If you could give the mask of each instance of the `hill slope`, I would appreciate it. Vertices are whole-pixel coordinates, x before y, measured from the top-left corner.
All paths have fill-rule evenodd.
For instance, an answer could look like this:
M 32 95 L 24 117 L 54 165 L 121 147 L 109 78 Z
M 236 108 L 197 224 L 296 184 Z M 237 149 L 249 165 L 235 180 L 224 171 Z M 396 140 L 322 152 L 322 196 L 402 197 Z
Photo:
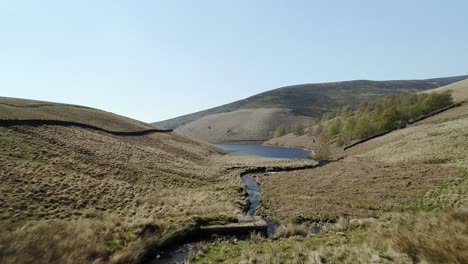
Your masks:
M 68 121 L 81 123 L 98 127 L 107 130 L 125 132 L 141 131 L 143 130 L 154 129 L 154 126 L 129 118 L 101 110 L 83 106 L 56 103 L 32 100 L 20 99 L 16 98 L 0 97 L 0 119 L 13 119 L 17 120 L 28 119 L 53 120 Z
M 376 97 L 390 93 L 402 91 L 411 91 L 416 92 L 439 87 L 459 81 L 468 78 L 468 76 L 453 77 L 419 80 L 370 81 L 364 80 L 296 85 L 284 87 L 261 93 L 245 99 L 210 109 L 155 123 L 154 124 L 166 129 L 174 129 L 201 118 L 208 115 L 213 114 L 252 108 L 282 108 L 291 109 L 300 115 L 320 117 L 326 112 L 335 110 L 339 107 L 345 105 L 356 105 L 362 100 Z
M 0 125 L 0 227 L 0 263 L 88 263 L 99 260 L 107 263 L 110 255 L 126 248 L 134 242 L 144 238 L 145 234 L 157 231 L 156 238 L 174 221 L 187 221 L 195 215 L 199 217 L 208 214 L 231 214 L 237 209 L 236 202 L 238 183 L 232 180 L 228 181 L 213 160 L 222 153 L 219 149 L 184 138 L 174 133 L 153 133 L 142 136 L 118 136 L 93 129 L 87 129 L 77 126 L 43 125 L 34 126 L 20 125 L 4 127 Z M 76 106 L 9 98 L 0 98 L 0 119 L 42 119 L 79 122 L 117 131 L 139 131 L 155 127 L 138 121 L 99 110 Z
M 280 137 L 271 139 L 263 144 L 268 145 L 277 146 L 294 147 L 303 148 L 312 150 L 317 148 L 316 142 L 318 142 L 317 135 L 315 135 L 314 128 L 307 128 L 304 134 L 305 135 L 297 136 L 292 133 L 290 133 Z M 454 102 L 462 102 L 468 100 L 468 80 L 463 80 L 458 82 L 441 87 L 425 91 L 423 92 L 426 93 L 434 92 L 439 93 L 443 92 L 447 90 L 452 90 L 453 94 Z M 464 107 L 456 108 L 450 111 L 452 112 L 464 112 L 465 116 L 468 113 Z M 440 116 L 445 116 L 443 115 L 437 115 Z
M 281 124 L 292 125 L 296 123 L 306 123 L 310 118 L 298 115 L 289 109 L 271 108 L 260 108 L 256 109 L 243 109 L 231 112 L 209 115 L 180 127 L 175 131 L 183 135 L 213 143 L 217 143 L 239 141 L 264 141 L 272 137 L 275 128 Z
M 441 93 L 448 90 L 452 90 L 453 92 L 452 97 L 453 95 L 454 102 L 462 102 L 468 100 L 468 79 L 457 82 L 438 88 L 433 89 L 426 91 L 424 91 L 424 93 L 428 93 L 432 92 Z
M 468 139 L 468 103 L 459 107 L 453 108 L 407 127 L 368 141 L 345 151 L 343 160 L 328 163 L 318 168 L 286 172 L 257 174 L 261 189 L 261 204 L 258 211 L 282 223 L 275 239 L 248 240 L 244 243 L 229 241 L 211 247 L 195 259 L 193 263 L 211 263 L 223 258 L 233 263 L 269 262 L 293 260 L 297 263 L 466 263 L 468 252 L 457 248 L 466 248 L 468 244 Z M 306 231 L 315 225 L 322 226 L 319 235 L 311 235 Z

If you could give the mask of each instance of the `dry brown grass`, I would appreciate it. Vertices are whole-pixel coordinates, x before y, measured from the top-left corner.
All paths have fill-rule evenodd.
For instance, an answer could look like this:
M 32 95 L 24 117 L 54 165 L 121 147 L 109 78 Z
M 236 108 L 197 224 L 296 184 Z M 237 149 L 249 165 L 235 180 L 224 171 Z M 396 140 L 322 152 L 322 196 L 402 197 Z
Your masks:
M 25 263 L 23 264 L 48 263 L 102 263 L 107 260 L 109 254 L 104 241 L 111 241 L 114 227 L 105 223 L 94 221 L 67 222 L 57 221 L 49 221 L 30 226 L 25 226 L 12 232 L 5 234 L 5 230 L 0 237 L 0 262 L 7 264 Z
M 263 141 L 272 138 L 273 132 L 277 126 L 282 125 L 291 126 L 298 123 L 309 123 L 312 118 L 295 114 L 292 110 L 281 108 L 257 108 L 255 109 L 241 109 L 233 112 L 219 113 L 206 116 L 177 128 L 176 131 L 181 134 L 189 137 L 213 143 L 217 143 L 237 141 L 253 141 L 251 140 Z
M 192 259 L 193 263 L 318 263 L 408 263 L 466 263 L 467 257 L 466 247 L 468 243 L 468 214 L 466 209 L 445 212 L 408 214 L 396 213 L 385 214 L 381 219 L 350 219 L 342 218 L 333 229 L 325 230 L 319 234 L 302 237 L 297 236 L 241 242 L 237 241 L 228 241 L 213 245 L 205 252 Z
M 241 179 L 234 179 L 223 167 L 213 162 L 214 157 L 221 153 L 218 149 L 188 140 L 175 134 L 156 134 L 138 137 L 119 137 L 80 128 L 44 126 L 40 127 L 22 127 L 0 128 L 0 201 L 0 222 L 3 226 L 2 255 L 6 263 L 27 263 L 35 260 L 44 263 L 86 263 L 105 258 L 116 251 L 141 242 L 149 227 L 180 226 L 194 218 L 220 214 L 234 215 L 242 211 L 236 203 L 244 200 L 239 190 Z M 47 240 L 49 249 L 37 247 Z M 108 231 L 101 233 L 95 230 L 104 228 Z M 64 231 L 54 233 L 55 228 Z M 38 243 L 36 248 L 30 243 Z
M 287 237 L 296 236 L 306 236 L 308 233 L 307 228 L 308 227 L 302 224 L 287 223 L 287 224 L 282 225 L 277 229 L 275 234 L 274 235 L 275 238 Z
M 292 222 L 337 220 L 325 226 L 321 234 L 304 237 L 292 237 L 258 242 L 234 243 L 230 242 L 214 246 L 199 258 L 199 263 L 222 261 L 226 263 L 466 263 L 468 242 L 468 214 L 466 210 L 468 196 L 467 149 L 465 135 L 467 130 L 466 106 L 451 110 L 410 127 L 367 142 L 352 149 L 345 160 L 311 170 L 259 175 L 262 191 L 263 211 L 274 216 L 283 223 Z M 463 209 L 451 211 L 454 207 Z
M 364 160 L 383 161 L 395 163 L 398 162 L 433 163 L 439 163 L 450 164 L 463 167 L 468 167 L 468 133 L 468 118 L 463 118 L 436 124 L 427 124 L 411 127 L 404 130 L 397 131 L 391 136 L 394 140 L 364 153 L 354 156 L 355 159 Z M 384 138 L 379 141 L 389 141 Z M 376 144 L 371 142 L 368 144 Z
M 221 215 L 234 216 L 242 213 L 242 206 L 245 202 L 243 186 L 239 176 L 241 172 L 259 165 L 267 166 L 301 166 L 307 162 L 261 159 L 254 157 L 237 157 L 232 159 L 221 155 L 222 151 L 212 146 L 189 140 L 174 133 L 154 134 L 136 137 L 122 137 L 80 128 L 52 126 L 31 127 L 21 126 L 0 129 L 0 223 L 2 234 L 1 249 L 2 263 L 27 263 L 34 260 L 44 263 L 89 263 L 102 260 L 118 263 L 137 261 L 149 251 L 154 249 L 153 245 L 161 243 L 175 232 L 196 219 Z M 44 240 L 48 240 L 51 256 L 43 249 L 31 246 L 32 242 L 40 244 Z M 53 233 L 54 228 L 60 228 L 63 232 Z
M 112 113 L 92 108 L 75 105 L 63 104 L 48 102 L 22 99 L 14 98 L 0 97 L 0 119 L 40 119 L 53 120 L 72 121 L 96 126 L 107 130 L 127 132 L 132 131 L 138 131 L 150 129 L 155 129 L 151 125 L 132 119 Z
M 468 79 L 467 81 L 466 79 L 461 81 L 437 88 L 422 92 L 423 93 L 432 93 L 430 92 L 442 93 L 446 91 L 451 90 L 455 102 L 460 102 L 468 100 Z
M 383 223 L 380 223 L 375 229 L 375 234 L 373 240 L 375 245 L 381 249 L 388 250 L 393 250 L 405 254 L 415 263 L 465 263 L 468 259 L 468 253 L 466 249 L 468 245 L 468 212 L 466 208 L 462 210 L 456 210 L 441 214 L 420 214 L 415 216 L 406 214 L 402 215 L 398 214 L 393 214 L 390 219 Z
M 36 219 L 74 219 L 82 216 L 84 210 L 94 209 L 104 214 L 111 212 L 127 217 L 146 217 L 153 216 L 159 218 L 182 214 L 189 216 L 208 209 L 208 202 L 215 197 L 218 204 L 212 204 L 211 210 L 215 211 L 219 208 L 226 210 L 236 210 L 231 204 L 229 192 L 224 193 L 216 190 L 230 186 L 235 190 L 236 182 L 223 181 L 222 168 L 210 167 L 210 156 L 220 152 L 210 147 L 200 147 L 175 135 L 162 134 L 140 137 L 140 144 L 135 143 L 136 138 L 117 137 L 82 129 L 54 127 L 41 127 L 35 128 L 19 127 L 7 129 L 0 127 L 0 144 L 5 151 L 0 154 L 1 170 L 1 195 L 8 203 L 0 209 L 2 218 L 17 221 Z M 191 199 L 177 199 L 188 193 Z
M 336 219 L 342 215 L 357 217 L 375 217 L 386 211 L 399 210 L 409 207 L 420 196 L 439 185 L 457 177 L 461 173 L 458 169 L 432 164 L 410 164 L 406 163 L 398 164 L 379 162 L 349 161 L 340 161 L 318 168 L 307 170 L 264 175 L 259 177 L 262 188 L 262 197 L 269 213 L 281 220 L 290 221 L 324 221 Z

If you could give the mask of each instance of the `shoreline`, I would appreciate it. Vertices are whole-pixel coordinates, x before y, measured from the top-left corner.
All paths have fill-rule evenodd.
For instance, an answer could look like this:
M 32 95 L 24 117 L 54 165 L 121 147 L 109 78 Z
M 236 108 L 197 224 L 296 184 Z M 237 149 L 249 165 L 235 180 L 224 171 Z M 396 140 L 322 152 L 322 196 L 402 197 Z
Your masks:
M 264 143 L 269 141 L 270 140 L 262 141 L 256 141 L 258 140 L 250 141 L 246 140 L 244 141 L 234 141 L 218 143 L 210 143 L 213 145 L 224 145 L 222 144 L 231 145 L 247 145 L 257 143 L 259 144 L 254 144 L 257 145 L 271 147 L 281 148 L 296 149 L 300 149 L 305 151 L 314 152 L 315 150 L 303 148 L 303 147 L 283 146 L 266 144 Z

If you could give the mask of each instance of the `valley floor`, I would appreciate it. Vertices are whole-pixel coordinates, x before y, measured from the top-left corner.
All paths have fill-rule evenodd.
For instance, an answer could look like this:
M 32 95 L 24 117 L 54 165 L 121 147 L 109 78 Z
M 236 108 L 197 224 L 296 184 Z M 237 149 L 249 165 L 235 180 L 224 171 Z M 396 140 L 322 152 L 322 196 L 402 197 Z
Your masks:
M 265 167 L 280 166 L 291 167 L 314 163 L 310 161 L 296 161 L 225 155 L 220 149 L 190 140 L 173 133 L 158 133 L 142 136 L 116 136 L 103 132 L 74 127 L 48 126 L 16 126 L 12 127 L 0 127 L 0 202 L 0 263 L 9 263 L 69 263 L 105 262 L 118 263 L 137 263 L 187 226 L 212 219 L 224 219 L 243 214 L 246 205 L 245 192 L 240 176 L 241 172 L 261 165 Z
M 417 124 L 356 146 L 344 152 L 345 158 L 318 168 L 291 172 L 257 174 L 262 187 L 262 212 L 283 224 L 276 238 L 270 239 L 255 237 L 247 241 L 227 241 L 209 246 L 192 259 L 196 263 L 212 263 L 216 262 L 237 263 L 466 263 L 468 258 L 468 155 L 468 109 L 466 105 L 427 119 Z M 320 234 L 306 233 L 307 227 L 315 225 L 323 226 Z
M 246 211 L 246 192 L 239 175 L 247 170 L 281 168 L 298 168 L 314 165 L 313 161 L 286 160 L 230 155 L 223 153 L 220 149 L 170 133 L 161 133 L 132 137 L 115 136 L 104 132 L 74 127 L 46 126 L 15 126 L 0 129 L 0 263 L 140 263 L 189 227 L 197 224 L 226 222 Z M 253 235 L 247 240 L 227 239 L 200 243 L 189 256 L 188 262 L 203 263 L 466 263 L 468 259 L 468 133 L 468 117 L 465 105 L 347 150 L 344 159 L 318 168 L 287 172 L 255 174 L 261 185 L 261 213 L 279 222 L 281 226 L 273 239 Z M 318 235 L 306 230 L 318 224 L 323 229 Z M 134 128 L 131 122 L 124 127 Z

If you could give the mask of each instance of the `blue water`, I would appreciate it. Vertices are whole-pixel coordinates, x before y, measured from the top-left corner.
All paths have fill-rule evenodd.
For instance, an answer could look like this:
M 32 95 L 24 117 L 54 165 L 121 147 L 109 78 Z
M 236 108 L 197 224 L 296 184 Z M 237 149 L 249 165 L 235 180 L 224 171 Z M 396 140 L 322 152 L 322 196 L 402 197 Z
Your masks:
M 217 144 L 218 147 L 222 148 L 227 151 L 235 154 L 248 155 L 253 155 L 271 158 L 277 158 L 300 159 L 310 159 L 309 156 L 310 151 L 305 150 L 297 148 L 287 148 L 279 147 L 265 146 L 257 144 Z
M 257 208 L 260 204 L 260 186 L 254 177 L 250 174 L 244 174 L 243 176 L 242 174 L 242 179 L 246 187 L 247 192 L 249 201 L 249 208 L 247 214 L 247 215 L 251 216 L 255 215 L 255 213 Z

